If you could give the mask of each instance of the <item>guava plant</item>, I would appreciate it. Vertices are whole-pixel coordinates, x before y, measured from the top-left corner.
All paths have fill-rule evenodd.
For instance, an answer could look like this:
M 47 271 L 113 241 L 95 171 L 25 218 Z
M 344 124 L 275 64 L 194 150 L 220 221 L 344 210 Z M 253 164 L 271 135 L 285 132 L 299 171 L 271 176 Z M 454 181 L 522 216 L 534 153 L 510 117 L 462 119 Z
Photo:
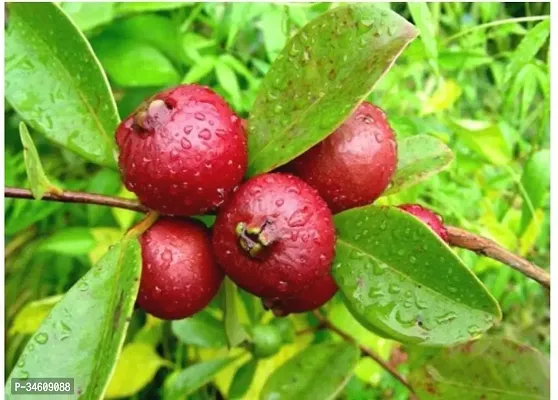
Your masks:
M 510 341 L 482 337 L 502 316 L 499 304 L 450 247 L 466 248 L 509 265 L 549 289 L 548 273 L 487 239 L 443 223 L 443 219 L 422 205 L 378 206 L 373 204 L 378 197 L 408 188 L 448 166 L 453 154 L 443 141 L 427 135 L 399 141 L 384 111 L 364 100 L 408 44 L 420 33 L 400 15 L 372 4 L 340 5 L 310 22 L 289 40 L 263 79 L 248 119 L 243 121 L 217 92 L 195 83 L 173 86 L 145 100 L 121 122 L 106 75 L 86 39 L 57 5 L 13 3 L 7 7 L 6 54 L 6 99 L 23 120 L 20 128 L 30 189 L 6 187 L 5 196 L 48 201 L 98 204 L 146 213 L 53 307 L 23 351 L 6 384 L 7 398 L 12 397 L 11 378 L 74 378 L 74 398 L 103 399 L 121 356 L 141 350 L 123 346 L 135 307 L 160 320 L 173 320 L 172 331 L 187 343 L 229 350 L 174 372 L 165 379 L 160 396 L 167 400 L 187 397 L 233 364 L 237 366 L 226 397 L 243 398 L 259 365 L 303 334 L 327 329 L 333 335 L 301 348 L 270 375 L 259 394 L 262 399 L 334 399 L 351 377 L 361 357 L 371 357 L 418 398 L 535 398 L 548 394 L 547 363 L 537 351 Z M 47 178 L 27 127 L 95 164 L 118 170 L 126 187 L 138 200 L 69 191 Z M 356 338 L 351 331 L 331 322 L 322 307 L 338 294 L 345 311 L 367 330 L 415 349 L 416 365 L 406 377 Z M 296 332 L 289 314 L 310 313 L 311 327 Z M 497 373 L 508 369 L 505 382 Z M 511 387 L 514 397 L 500 394 Z M 479 383 L 474 390 L 467 384 L 473 381 Z

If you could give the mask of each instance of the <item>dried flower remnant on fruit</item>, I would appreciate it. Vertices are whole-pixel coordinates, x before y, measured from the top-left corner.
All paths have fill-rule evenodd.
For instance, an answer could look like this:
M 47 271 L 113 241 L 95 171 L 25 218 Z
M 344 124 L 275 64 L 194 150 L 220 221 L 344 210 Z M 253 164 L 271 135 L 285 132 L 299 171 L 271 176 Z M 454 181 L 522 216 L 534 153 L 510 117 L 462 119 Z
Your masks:
M 296 177 L 287 174 L 271 173 L 254 177 L 239 187 L 219 212 L 213 230 L 213 247 L 219 264 L 227 275 L 239 286 L 258 296 L 266 298 L 281 298 L 290 297 L 306 289 L 317 280 L 329 274 L 334 252 L 335 234 L 330 210 L 314 189 Z

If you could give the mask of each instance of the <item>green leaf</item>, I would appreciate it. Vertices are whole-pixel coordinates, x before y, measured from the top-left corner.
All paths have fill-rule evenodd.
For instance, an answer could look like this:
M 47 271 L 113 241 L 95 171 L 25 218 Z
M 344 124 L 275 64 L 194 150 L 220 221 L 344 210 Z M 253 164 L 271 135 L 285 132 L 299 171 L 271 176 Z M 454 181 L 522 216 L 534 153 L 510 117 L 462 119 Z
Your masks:
M 364 327 L 357 321 L 344 304 L 340 302 L 335 302 L 332 308 L 328 308 L 328 319 L 333 325 L 347 333 L 361 345 L 365 346 L 375 352 L 383 359 L 389 359 L 392 350 L 395 346 L 395 342 L 383 338 L 373 333 Z M 363 381 L 374 385 L 380 383 L 384 371 L 381 365 L 369 357 L 362 357 L 359 361 L 354 371 L 354 375 Z
M 8 101 L 22 118 L 33 128 L 44 134 L 48 139 L 76 153 L 93 162 L 106 166 L 115 167 L 114 153 L 115 149 L 114 131 L 119 121 L 115 103 L 103 71 L 85 38 L 60 9 L 51 3 L 9 3 L 5 48 L 5 94 Z
M 327 342 L 310 346 L 286 362 L 270 376 L 263 388 L 260 396 L 260 400 L 295 400 L 334 399 L 346 384 L 351 376 L 360 356 L 360 352 L 356 345 L 345 342 L 335 343 Z
M 122 237 L 123 233 L 120 229 L 116 228 L 108 227 L 99 227 L 97 228 L 91 228 L 90 231 L 95 243 L 95 247 L 90 250 L 88 254 L 90 260 L 92 265 L 96 264 L 103 256 L 108 250 L 111 246 L 118 242 Z
M 13 335 L 18 333 L 25 334 L 31 334 L 35 332 L 52 309 L 61 299 L 63 295 L 56 295 L 27 303 L 17 314 L 9 330 L 9 335 Z
M 416 135 L 404 139 L 398 143 L 398 165 L 390 186 L 382 195 L 389 195 L 400 191 L 416 184 L 432 176 L 447 167 L 453 160 L 453 153 L 442 141 L 434 137 L 426 135 Z
M 512 159 L 512 150 L 504 135 L 504 131 L 505 127 L 503 122 L 494 124 L 485 121 L 463 120 L 452 120 L 451 125 L 462 142 L 481 156 L 488 162 L 497 165 L 506 165 L 510 163 Z
M 249 338 L 244 328 L 241 324 L 238 316 L 237 303 L 237 289 L 236 287 L 229 278 L 225 277 L 224 282 L 224 302 L 223 306 L 224 318 L 224 325 L 229 347 L 235 347 Z
M 87 254 L 94 249 L 96 242 L 91 232 L 90 228 L 82 227 L 71 227 L 56 231 L 55 233 L 49 236 L 41 242 L 37 249 L 39 251 L 51 252 L 59 254 L 74 256 Z
M 242 399 L 250 387 L 256 371 L 258 364 L 258 359 L 254 358 L 251 358 L 237 370 L 230 385 L 228 393 L 229 400 Z
M 525 190 L 534 209 L 541 208 L 544 204 L 544 202 L 549 195 L 550 181 L 550 152 L 547 148 L 533 154 L 530 159 L 526 162 L 521 179 L 521 183 Z M 522 233 L 532 219 L 532 211 L 525 201 L 522 208 L 521 229 Z
M 215 68 L 217 80 L 219 84 L 227 93 L 232 98 L 234 102 L 240 101 L 240 89 L 237 76 L 230 66 L 226 63 L 221 60 L 220 59 Z
M 227 346 L 227 339 L 222 321 L 219 320 L 206 311 L 201 311 L 192 317 L 172 322 L 172 332 L 184 343 L 202 347 L 217 348 Z
M 59 194 L 63 191 L 51 183 L 44 171 L 39 155 L 25 123 L 20 122 L 19 128 L 20 136 L 23 147 L 23 151 L 26 170 L 32 193 L 35 199 L 41 199 L 45 193 L 54 193 Z
M 123 230 L 130 228 L 134 221 L 137 216 L 137 213 L 133 211 L 117 208 L 112 208 L 111 212 L 121 228 Z M 117 195 L 119 197 L 130 199 L 136 199 L 136 197 L 133 193 L 128 191 L 123 185 Z
M 116 9 L 119 14 L 124 15 L 122 14 L 140 13 L 152 11 L 157 11 L 170 10 L 190 6 L 194 3 L 182 2 L 116 2 Z
M 437 24 L 435 22 L 431 12 L 426 2 L 408 2 L 407 4 L 413 20 L 420 32 L 420 38 L 424 45 L 427 54 L 430 59 L 436 61 L 438 57 L 438 53 L 435 28 L 436 29 Z
M 70 17 L 75 24 L 83 31 L 87 31 L 97 27 L 108 23 L 112 21 L 115 15 L 114 9 L 115 5 L 113 2 L 63 2 L 61 7 Z
M 200 81 L 210 73 L 212 72 L 217 62 L 217 58 L 214 56 L 207 56 L 199 59 L 193 67 L 189 69 L 186 75 L 182 81 L 182 83 L 196 83 Z
M 118 38 L 107 35 L 103 35 L 92 39 L 92 45 L 95 51 L 111 79 L 119 85 L 127 87 L 150 86 L 158 86 L 171 85 L 179 82 L 179 77 L 178 73 L 172 64 L 162 52 L 149 44 L 126 38 Z
M 139 392 L 145 386 L 152 381 L 159 368 L 163 366 L 171 366 L 172 364 L 158 355 L 153 347 L 144 343 L 130 343 L 125 345 L 107 389 L 106 398 L 115 398 L 132 396 Z
M 179 62 L 182 57 L 182 49 L 180 37 L 177 27 L 170 18 L 154 14 L 143 14 L 134 16 L 121 20 L 107 28 L 103 34 L 109 35 L 119 39 L 124 38 L 150 45 L 158 49 L 174 61 Z M 149 29 L 145 29 L 148 25 Z
M 515 75 L 525 65 L 533 59 L 546 41 L 550 33 L 550 19 L 546 19 L 538 24 L 530 30 L 528 32 L 522 40 L 512 55 L 506 69 L 505 76 L 506 81 Z
M 287 44 L 263 80 L 248 122 L 249 175 L 254 175 L 271 170 L 286 163 L 322 140 L 339 126 L 371 91 L 376 83 L 389 68 L 406 45 L 416 34 L 414 27 L 397 14 L 370 4 L 352 4 L 336 8 L 315 19 L 299 31 Z
M 75 391 L 83 398 L 91 399 L 102 398 L 121 349 L 136 298 L 141 270 L 141 256 L 139 242 L 135 239 L 125 239 L 110 250 L 101 261 L 71 288 L 55 307 L 26 346 L 6 385 L 7 398 L 13 398 L 11 394 L 10 379 L 20 377 L 40 378 L 71 377 L 75 380 Z M 67 397 L 50 396 L 51 399 Z
M 534 348 L 505 339 L 493 338 L 486 338 L 451 348 L 427 352 L 426 361 L 421 360 L 421 365 L 411 369 L 409 380 L 420 399 L 458 399 L 467 400 L 478 399 L 495 400 L 550 399 L 550 368 L 548 358 Z
M 477 336 L 491 327 L 494 321 L 501 318 L 500 308 L 479 280 L 432 230 L 415 217 L 394 207 L 367 206 L 343 212 L 333 217 L 337 232 L 336 257 L 332 271 L 347 306 L 359 322 L 376 333 L 402 342 L 429 345 L 449 345 L 469 340 Z
M 216 374 L 237 359 L 232 357 L 224 359 L 215 359 L 195 364 L 183 370 L 174 372 L 165 380 L 163 390 L 163 400 L 176 400 L 181 399 L 197 390 L 211 381 Z
M 264 44 L 269 60 L 273 61 L 285 46 L 287 39 L 285 21 L 285 14 L 283 10 L 275 5 L 269 5 L 271 6 L 262 16 L 257 26 L 262 30 Z
M 462 88 L 454 81 L 450 79 L 443 79 L 440 83 L 435 92 L 427 99 L 422 108 L 421 114 L 426 115 L 443 111 L 451 107 L 455 103 L 462 93 Z M 419 5 L 424 3 L 415 3 Z

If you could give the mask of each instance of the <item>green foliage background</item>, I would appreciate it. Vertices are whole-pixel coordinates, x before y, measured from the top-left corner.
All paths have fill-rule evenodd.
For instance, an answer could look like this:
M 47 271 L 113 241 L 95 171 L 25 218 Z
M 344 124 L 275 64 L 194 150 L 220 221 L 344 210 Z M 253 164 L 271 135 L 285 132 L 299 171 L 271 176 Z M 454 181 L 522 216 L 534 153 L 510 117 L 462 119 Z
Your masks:
M 409 46 L 367 99 L 384 109 L 399 139 L 425 133 L 442 139 L 453 151 L 456 159 L 447 170 L 411 188 L 379 200 L 377 204 L 425 203 L 444 216 L 446 222 L 491 238 L 542 267 L 549 267 L 549 112 L 550 108 L 548 25 L 549 3 L 443 3 L 425 4 L 384 3 L 419 27 L 422 35 Z M 214 88 L 245 118 L 248 114 L 264 74 L 292 33 L 337 4 L 161 3 L 61 3 L 62 7 L 85 33 L 109 77 L 122 119 L 150 94 L 182 82 L 198 82 Z M 14 367 L 20 352 L 59 295 L 67 291 L 90 268 L 138 217 L 132 212 L 101 207 L 5 199 L 6 276 L 6 374 Z M 206 319 L 193 326 L 157 322 L 138 310 L 133 315 L 124 352 L 127 358 L 112 380 L 108 394 L 147 399 L 156 397 L 169 374 L 197 360 L 209 360 L 218 355 L 225 355 L 224 340 Z M 500 263 L 463 251 L 457 251 L 503 307 L 504 319 L 490 334 L 516 339 L 549 353 L 549 297 L 538 285 Z M 33 135 L 47 175 L 54 184 L 66 189 L 132 197 L 121 185 L 118 172 L 89 163 L 75 154 L 55 146 L 41 136 Z M 339 397 L 346 399 L 405 398 L 405 390 L 370 360 L 360 361 L 357 372 Z M 8 186 L 28 187 L 18 127 L 20 119 L 7 103 L 5 113 L 5 181 Z M 279 354 L 259 364 L 254 381 L 263 381 L 271 371 L 310 341 L 323 341 L 329 333 L 321 332 L 284 347 Z M 215 380 L 190 396 L 194 399 L 215 398 L 217 391 L 226 391 L 236 369 L 245 362 L 244 358 L 222 372 Z M 387 358 L 395 344 L 363 331 L 360 340 Z M 330 320 L 345 326 L 356 324 L 335 298 L 327 307 Z M 258 303 L 243 293 L 244 307 L 239 308 L 245 321 L 260 317 Z M 316 323 L 311 315 L 291 317 L 298 330 Z M 206 318 L 219 317 L 219 298 Z M 410 366 L 403 362 L 399 369 L 406 372 Z

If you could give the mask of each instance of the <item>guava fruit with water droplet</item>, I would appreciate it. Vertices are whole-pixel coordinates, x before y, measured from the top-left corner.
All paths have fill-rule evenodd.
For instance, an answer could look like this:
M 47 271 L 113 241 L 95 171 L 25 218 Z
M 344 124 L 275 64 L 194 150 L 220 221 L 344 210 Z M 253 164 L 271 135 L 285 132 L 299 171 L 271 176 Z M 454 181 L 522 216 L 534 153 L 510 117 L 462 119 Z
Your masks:
M 284 170 L 290 172 L 304 180 L 316 189 L 328 204 L 334 213 L 372 203 L 383 193 L 390 183 L 397 164 L 397 146 L 394 133 L 389 125 L 385 113 L 379 108 L 367 102 L 363 102 L 349 118 L 330 135 L 324 140 L 295 159 L 285 166 Z
M 446 242 L 448 242 L 448 234 L 447 230 L 444 225 L 442 217 L 431 210 L 427 208 L 417 204 L 406 204 L 402 205 L 399 205 L 398 208 L 411 214 L 419 219 L 428 226 L 441 238 Z
M 227 276 L 239 286 L 251 293 L 264 298 L 287 298 L 298 294 L 329 273 L 334 255 L 335 235 L 331 212 L 324 201 L 313 188 L 298 178 L 288 174 L 271 173 L 253 177 L 242 185 L 220 209 L 213 227 L 213 248 L 218 262 Z
M 240 119 L 220 96 L 208 88 L 196 85 L 181 85 L 156 94 L 136 110 L 119 125 L 116 131 L 116 140 L 120 150 L 118 164 L 126 187 L 137 195 L 143 205 L 167 215 L 188 216 L 203 214 L 218 207 L 241 181 L 247 167 L 247 152 L 245 131 Z
M 292 297 L 286 298 L 264 299 L 263 303 L 265 307 L 271 310 L 276 317 L 281 317 L 286 316 L 292 313 L 301 313 L 310 311 L 318 308 L 325 304 L 334 296 L 338 289 L 336 284 L 330 274 L 327 274 L 302 292 Z
M 140 307 L 157 318 L 166 319 L 182 319 L 193 315 L 207 306 L 216 294 L 221 284 L 223 277 L 223 273 L 218 267 L 212 251 L 209 230 L 199 221 L 188 219 L 170 218 L 166 217 L 158 220 L 144 233 L 139 238 L 142 256 L 142 272 L 137 302 Z

